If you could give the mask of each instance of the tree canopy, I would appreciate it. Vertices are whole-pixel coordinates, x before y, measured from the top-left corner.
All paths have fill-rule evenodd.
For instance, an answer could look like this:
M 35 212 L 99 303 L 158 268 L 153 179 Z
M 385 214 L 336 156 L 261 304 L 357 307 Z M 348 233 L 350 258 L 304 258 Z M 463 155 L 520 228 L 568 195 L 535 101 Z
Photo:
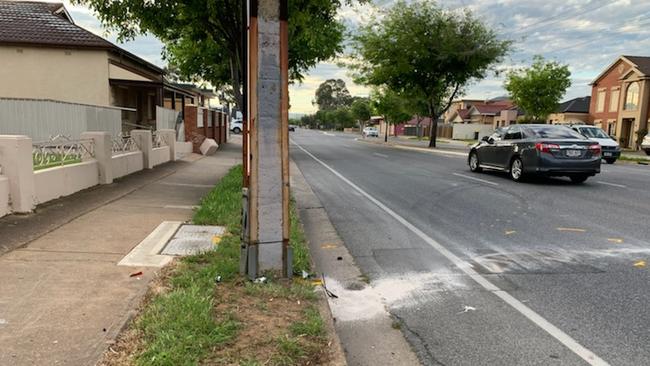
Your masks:
M 344 81 L 340 79 L 329 79 L 319 85 L 315 92 L 315 97 L 313 104 L 317 105 L 320 110 L 334 110 L 343 107 L 347 107 L 351 105 L 353 99 L 348 90 Z
M 528 119 L 535 121 L 545 121 L 547 116 L 555 111 L 560 101 L 565 94 L 567 89 L 571 86 L 570 73 L 568 65 L 563 65 L 554 61 L 547 61 L 540 55 L 534 57 L 533 64 L 528 68 L 514 70 L 508 73 L 505 83 L 505 88 L 509 93 L 511 98 L 515 104 L 524 110 Z
M 195 1 L 189 0 L 167 1 L 132 0 L 73 0 L 74 3 L 86 4 L 95 10 L 104 25 L 118 32 L 119 39 L 129 39 L 148 32 L 159 38 L 165 44 L 164 57 L 178 72 L 181 77 L 191 80 L 205 80 L 216 86 L 228 83 L 238 106 L 243 102 L 241 92 L 243 64 L 241 4 L 241 0 L 215 0 Z M 340 0 L 289 0 L 289 60 L 290 76 L 292 80 L 301 80 L 305 71 L 319 62 L 331 58 L 341 51 L 344 27 L 336 17 L 337 11 L 342 4 Z
M 362 98 L 356 97 L 351 105 L 350 110 L 353 116 L 359 124 L 362 129 L 366 122 L 371 119 L 373 110 L 369 98 Z
M 355 81 L 364 84 L 384 87 L 417 100 L 412 105 L 424 105 L 428 116 L 434 121 L 431 138 L 430 146 L 435 146 L 437 120 L 449 107 L 454 98 L 460 95 L 465 87 L 472 81 L 484 78 L 492 66 L 499 62 L 509 50 L 511 42 L 506 40 L 500 40 L 497 34 L 469 11 L 462 12 L 445 10 L 432 2 L 424 0 L 418 0 L 407 3 L 401 0 L 379 17 L 374 18 L 360 28 L 359 33 L 352 38 L 353 53 L 351 57 L 354 61 L 349 64 L 355 74 Z

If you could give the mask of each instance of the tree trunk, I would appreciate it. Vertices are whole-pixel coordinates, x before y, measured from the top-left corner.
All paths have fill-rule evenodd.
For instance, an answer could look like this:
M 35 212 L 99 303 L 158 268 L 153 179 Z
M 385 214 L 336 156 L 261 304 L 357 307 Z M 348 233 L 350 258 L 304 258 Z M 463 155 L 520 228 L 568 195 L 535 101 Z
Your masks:
M 436 147 L 437 137 L 437 128 L 438 124 L 437 117 L 431 116 L 432 123 L 431 126 L 431 131 L 429 145 L 430 148 L 434 148 Z
M 387 143 L 388 131 L 389 125 L 387 120 L 385 116 L 384 115 L 385 132 L 385 141 L 383 142 Z

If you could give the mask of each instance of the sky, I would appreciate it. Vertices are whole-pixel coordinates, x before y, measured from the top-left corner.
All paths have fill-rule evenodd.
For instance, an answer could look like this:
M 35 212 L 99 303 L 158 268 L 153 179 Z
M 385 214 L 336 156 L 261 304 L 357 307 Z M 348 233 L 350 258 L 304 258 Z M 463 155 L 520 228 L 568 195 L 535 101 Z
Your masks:
M 514 40 L 514 49 L 497 68 L 503 70 L 529 66 L 534 55 L 540 55 L 569 65 L 572 76 L 572 84 L 565 96 L 565 100 L 590 94 L 589 83 L 620 55 L 650 56 L 650 1 L 614 0 L 442 0 L 437 3 L 448 9 L 468 8 L 480 19 L 497 32 L 500 38 Z M 293 115 L 315 112 L 316 108 L 312 104 L 314 93 L 319 84 L 328 79 L 343 79 L 352 95 L 365 96 L 369 93 L 366 87 L 354 84 L 346 70 L 336 65 L 339 61 L 335 59 L 321 63 L 307 73 L 303 83 L 290 86 L 291 111 Z M 389 7 L 394 0 L 374 0 L 372 5 L 356 5 L 343 7 L 338 15 L 352 34 L 358 25 L 366 21 L 375 11 L 374 7 Z M 160 54 L 163 45 L 154 36 L 143 36 L 120 46 L 159 66 L 165 66 Z M 474 82 L 467 88 L 466 97 L 472 99 L 487 99 L 507 94 L 503 88 L 504 75 L 491 74 L 483 80 Z M 73 6 L 65 0 L 66 7 L 77 24 L 116 43 L 115 35 L 106 32 L 90 10 L 82 6 Z

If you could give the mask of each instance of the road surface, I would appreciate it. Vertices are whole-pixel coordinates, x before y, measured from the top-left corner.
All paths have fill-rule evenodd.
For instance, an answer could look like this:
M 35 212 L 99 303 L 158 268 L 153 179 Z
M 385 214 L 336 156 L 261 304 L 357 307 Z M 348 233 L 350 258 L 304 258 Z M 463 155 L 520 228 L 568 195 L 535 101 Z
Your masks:
M 424 365 L 650 365 L 650 269 L 644 262 L 650 259 L 650 228 L 648 224 L 650 167 L 629 165 L 603 166 L 602 173 L 580 185 L 573 185 L 564 179 L 545 179 L 516 184 L 500 173 L 470 173 L 462 153 L 425 153 L 358 142 L 352 135 L 299 130 L 291 134 L 291 155 L 320 200 L 356 262 L 375 286 L 383 288 L 386 305 L 393 316 L 401 322 L 401 329 Z M 402 284 L 391 289 L 390 283 Z

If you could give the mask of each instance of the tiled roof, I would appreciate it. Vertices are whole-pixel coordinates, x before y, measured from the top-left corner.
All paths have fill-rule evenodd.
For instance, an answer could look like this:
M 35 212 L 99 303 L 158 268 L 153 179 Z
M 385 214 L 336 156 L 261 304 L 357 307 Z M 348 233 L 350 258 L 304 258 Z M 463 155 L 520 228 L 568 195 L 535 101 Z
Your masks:
M 47 45 L 55 47 L 94 48 L 116 48 L 113 44 L 76 25 L 70 20 L 61 3 L 52 3 L 21 1 L 0 0 L 0 44 L 30 44 Z
M 641 72 L 646 75 L 650 75 L 650 57 L 644 56 L 622 56 L 634 63 Z
M 500 104 L 476 104 L 472 106 L 481 114 L 495 115 L 499 113 L 504 109 L 508 109 L 512 105 Z
M 459 109 L 458 111 L 457 109 L 457 113 L 461 118 L 461 119 L 465 120 L 470 118 L 469 111 L 469 109 Z
M 559 113 L 588 113 L 589 111 L 590 99 L 592 98 L 589 96 L 577 98 L 561 103 L 556 110 Z

